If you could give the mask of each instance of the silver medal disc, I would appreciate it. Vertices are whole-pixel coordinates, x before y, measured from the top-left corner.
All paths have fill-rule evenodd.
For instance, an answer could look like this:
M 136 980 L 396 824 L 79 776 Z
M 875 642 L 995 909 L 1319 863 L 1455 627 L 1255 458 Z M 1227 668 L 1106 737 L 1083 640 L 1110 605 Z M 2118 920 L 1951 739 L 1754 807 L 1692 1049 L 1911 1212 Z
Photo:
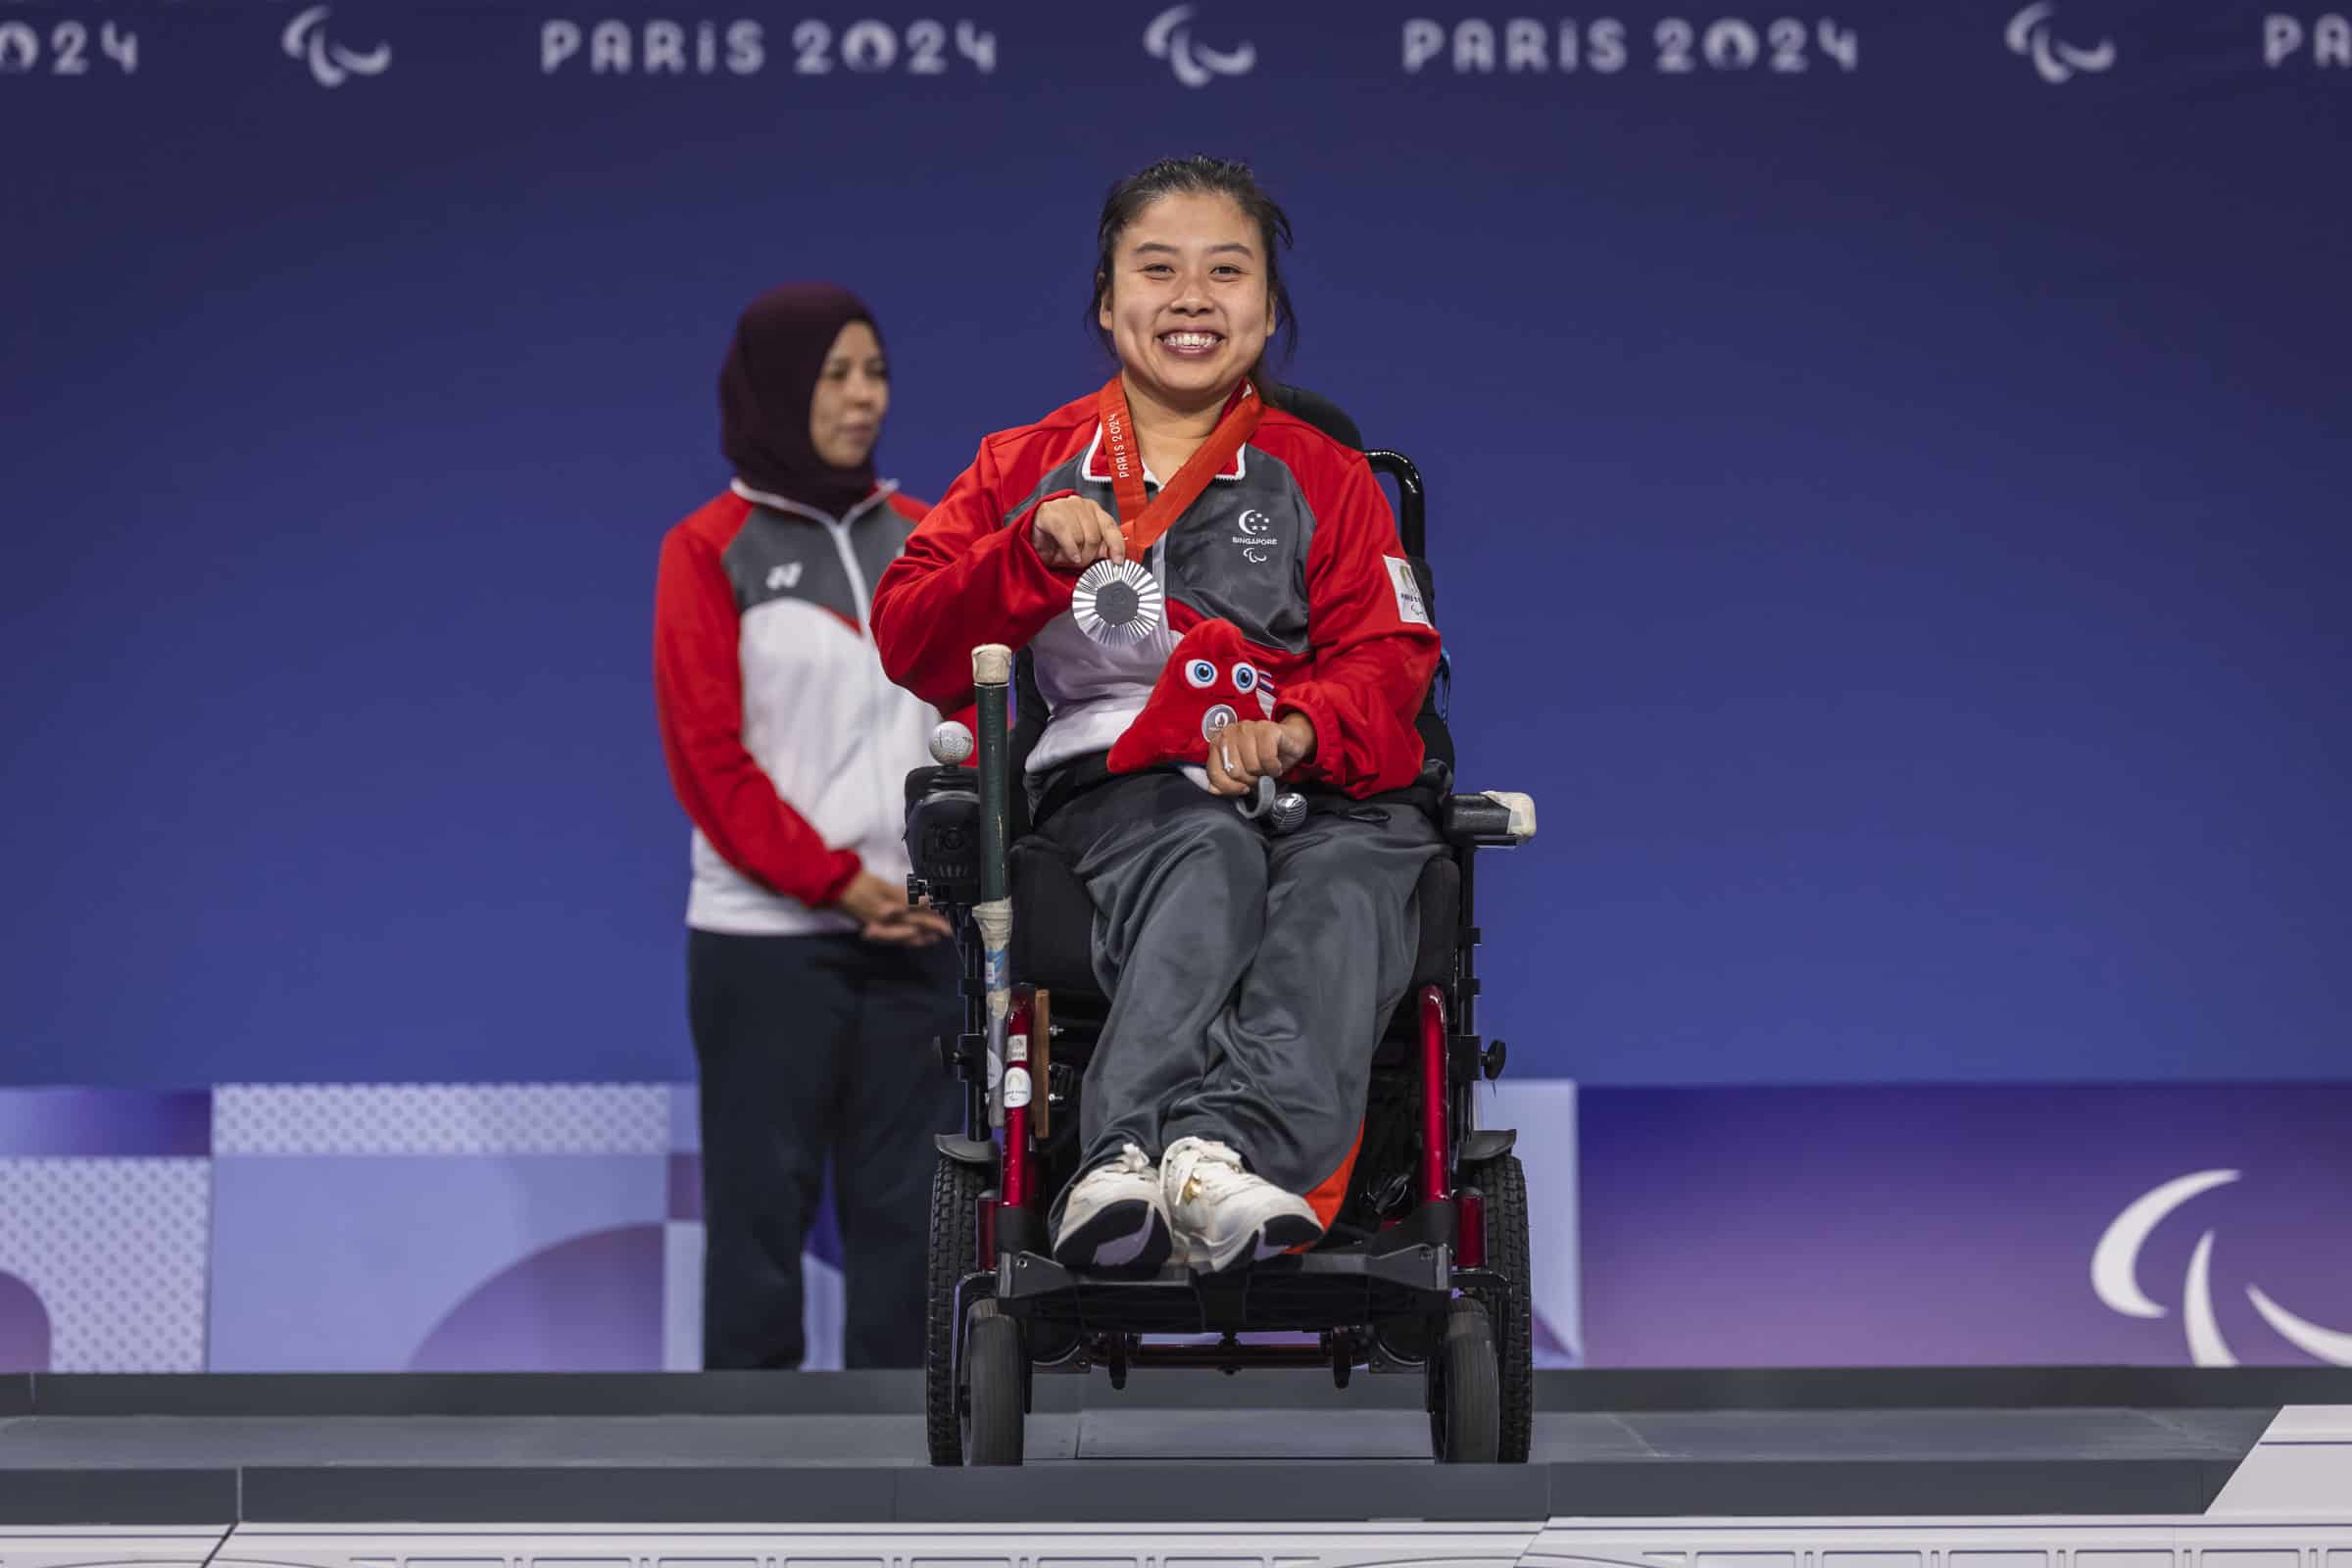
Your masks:
M 1102 561 L 1087 568 L 1074 587 L 1071 609 L 1074 619 L 1089 636 L 1102 643 L 1134 643 L 1156 631 L 1164 616 L 1164 596 L 1153 574 L 1140 563 Z

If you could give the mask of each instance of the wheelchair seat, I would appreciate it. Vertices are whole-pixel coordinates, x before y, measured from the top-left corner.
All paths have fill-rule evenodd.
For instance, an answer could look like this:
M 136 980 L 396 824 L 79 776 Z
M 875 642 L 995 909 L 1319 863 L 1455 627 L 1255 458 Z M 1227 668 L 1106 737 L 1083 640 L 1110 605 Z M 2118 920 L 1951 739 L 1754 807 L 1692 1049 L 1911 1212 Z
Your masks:
M 1012 970 L 1024 980 L 1053 992 L 1056 997 L 1105 1002 L 1092 968 L 1094 906 L 1063 852 L 1051 840 L 1033 834 L 1016 840 L 1009 849 L 1008 867 L 1012 898 L 1019 916 L 1013 926 L 1010 954 Z M 1416 889 L 1421 930 L 1409 992 L 1426 985 L 1446 985 L 1453 980 L 1460 919 L 1461 871 L 1453 856 L 1440 854 L 1427 862 Z

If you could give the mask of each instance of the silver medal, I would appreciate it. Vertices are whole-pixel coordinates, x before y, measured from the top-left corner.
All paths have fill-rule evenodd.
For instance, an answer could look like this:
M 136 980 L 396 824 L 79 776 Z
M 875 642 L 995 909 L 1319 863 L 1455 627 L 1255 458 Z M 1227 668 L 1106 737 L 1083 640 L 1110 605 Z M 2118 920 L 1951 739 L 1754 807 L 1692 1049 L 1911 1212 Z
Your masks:
M 1089 566 L 1076 582 L 1071 603 L 1072 613 L 1081 629 L 1100 643 L 1137 643 L 1157 630 L 1164 616 L 1164 595 L 1151 570 L 1135 561 L 1115 563 L 1105 560 Z

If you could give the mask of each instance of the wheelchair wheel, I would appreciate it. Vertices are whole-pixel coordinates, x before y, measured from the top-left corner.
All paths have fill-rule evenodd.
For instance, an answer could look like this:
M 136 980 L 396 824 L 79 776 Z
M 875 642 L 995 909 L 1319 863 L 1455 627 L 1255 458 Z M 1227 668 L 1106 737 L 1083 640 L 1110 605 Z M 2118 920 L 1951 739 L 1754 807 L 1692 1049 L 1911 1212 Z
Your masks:
M 1525 1177 L 1516 1155 L 1506 1154 L 1461 1168 L 1461 1182 L 1484 1193 L 1488 1265 L 1508 1283 L 1503 1287 L 1477 1289 L 1464 1293 L 1486 1305 L 1496 1341 L 1501 1422 L 1499 1459 L 1505 1463 L 1524 1463 L 1530 1457 L 1535 1397 L 1532 1335 L 1532 1285 L 1529 1220 Z
M 1445 1463 L 1493 1463 L 1498 1459 L 1500 1423 L 1494 1335 L 1484 1304 L 1462 1297 L 1450 1302 L 1442 1339 L 1426 1369 L 1434 1457 Z
M 974 1466 L 1020 1465 L 1024 1450 L 1025 1383 L 1029 1364 L 1017 1321 L 1004 1315 L 994 1298 L 974 1302 L 967 1328 L 965 1358 L 969 1404 L 964 1460 Z
M 942 1156 L 935 1171 L 929 1213 L 928 1291 L 925 1356 L 926 1435 L 930 1463 L 952 1467 L 962 1463 L 961 1407 L 956 1363 L 957 1285 L 977 1268 L 976 1205 L 989 1178 L 986 1169 Z

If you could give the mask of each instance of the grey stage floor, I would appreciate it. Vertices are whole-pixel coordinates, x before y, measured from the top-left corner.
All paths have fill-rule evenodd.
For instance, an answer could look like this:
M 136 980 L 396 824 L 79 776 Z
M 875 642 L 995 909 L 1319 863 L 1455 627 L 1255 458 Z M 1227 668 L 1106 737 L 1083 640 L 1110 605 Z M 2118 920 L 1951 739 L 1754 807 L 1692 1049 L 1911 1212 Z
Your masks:
M 1875 1514 L 2196 1514 L 2206 1507 L 2282 1403 L 2352 1403 L 2352 1376 L 2279 1369 L 2182 1373 L 2044 1369 L 1983 1372 L 1545 1373 L 1533 1462 L 1523 1467 L 1433 1466 L 1417 1380 L 1363 1379 L 1344 1393 L 1316 1374 L 1142 1376 L 1122 1395 L 1103 1382 L 1039 1377 L 1026 1466 L 1018 1472 L 935 1471 L 923 1463 L 919 1379 L 901 1374 L 543 1377 L 36 1378 L 0 1382 L 0 1524 L 423 1523 L 789 1523 L 986 1520 L 1125 1522 L 1164 1508 L 1172 1482 L 1242 1520 L 1318 1520 Z

